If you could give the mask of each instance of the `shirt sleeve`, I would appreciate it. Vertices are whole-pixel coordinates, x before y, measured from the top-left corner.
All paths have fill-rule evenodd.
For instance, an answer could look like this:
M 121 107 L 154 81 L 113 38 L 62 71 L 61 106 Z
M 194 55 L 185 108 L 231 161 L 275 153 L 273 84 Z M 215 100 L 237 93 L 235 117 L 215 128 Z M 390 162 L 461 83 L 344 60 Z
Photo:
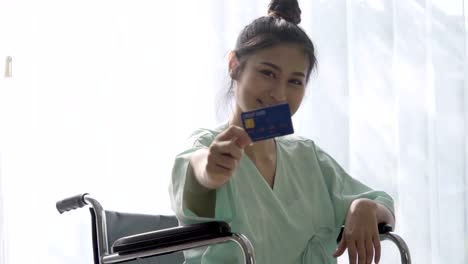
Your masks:
M 185 148 L 185 150 L 176 156 L 173 166 L 171 180 L 169 187 L 169 192 L 172 208 L 181 224 L 190 224 L 216 220 L 230 222 L 232 218 L 232 209 L 230 195 L 230 187 L 226 184 L 216 190 L 215 208 L 214 217 L 199 216 L 187 206 L 187 200 L 194 196 L 189 194 L 196 191 L 194 184 L 196 180 L 189 162 L 190 156 L 193 152 L 203 148 L 208 148 L 215 137 L 215 134 L 207 130 L 196 130 L 187 141 Z
M 357 180 L 351 177 L 332 157 L 315 145 L 315 150 L 319 165 L 326 182 L 332 202 L 334 206 L 336 224 L 341 226 L 345 223 L 345 219 L 349 208 L 353 200 L 360 198 L 365 198 L 373 200 L 389 209 L 393 216 L 395 216 L 394 211 L 394 202 L 391 196 L 386 193 L 386 192 L 378 190 L 374 190 Z

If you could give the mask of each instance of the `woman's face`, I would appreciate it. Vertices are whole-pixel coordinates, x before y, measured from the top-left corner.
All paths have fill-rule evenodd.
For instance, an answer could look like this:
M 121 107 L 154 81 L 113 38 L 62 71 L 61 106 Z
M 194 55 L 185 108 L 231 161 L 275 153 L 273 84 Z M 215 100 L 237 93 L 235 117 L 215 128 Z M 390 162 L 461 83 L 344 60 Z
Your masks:
M 236 79 L 235 91 L 236 107 L 236 115 L 243 112 L 281 103 L 288 103 L 291 111 L 291 116 L 295 113 L 299 107 L 304 96 L 306 76 L 309 63 L 306 54 L 301 46 L 297 44 L 281 44 L 265 49 L 259 51 L 249 56 L 244 67 Z M 238 66 L 237 58 L 231 57 L 229 66 L 231 71 Z

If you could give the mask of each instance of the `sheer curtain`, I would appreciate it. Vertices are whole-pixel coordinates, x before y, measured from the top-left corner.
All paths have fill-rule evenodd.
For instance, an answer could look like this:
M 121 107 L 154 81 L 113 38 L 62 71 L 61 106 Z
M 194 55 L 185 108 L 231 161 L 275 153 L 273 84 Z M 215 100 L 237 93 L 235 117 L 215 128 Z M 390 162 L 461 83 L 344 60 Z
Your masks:
M 139 213 L 170 214 L 168 187 L 173 159 L 178 144 L 198 126 L 211 127 L 215 125 L 214 101 L 213 57 L 223 55 L 212 50 L 213 44 L 217 42 L 217 36 L 213 32 L 211 2 L 181 1 L 159 2 L 143 0 L 135 1 L 68 1 L 52 0 L 32 1 L 28 0 L 8 1 L 0 0 L 0 23 L 2 70 L 4 58 L 11 55 L 13 62 L 13 78 L 3 79 L 0 85 L 0 144 L 4 210 L 7 242 L 7 263 L 35 263 L 80 264 L 92 262 L 89 210 L 78 210 L 60 215 L 55 208 L 56 201 L 72 195 L 87 192 L 99 200 L 106 209 Z
M 0 57 L 13 56 L 13 78 L 0 80 L 0 203 L 0 213 L 6 223 L 0 241 L 6 241 L 5 263 L 92 263 L 89 212 L 80 209 L 60 216 L 54 208 L 57 199 L 83 192 L 90 192 L 108 209 L 144 213 L 171 214 L 167 191 L 172 159 L 179 143 L 195 128 L 213 126 L 224 119 L 227 109 L 221 105 L 221 113 L 216 112 L 218 97 L 227 86 L 226 59 L 242 26 L 265 12 L 268 0 L 147 1 L 116 1 L 0 0 Z M 467 263 L 467 194 L 468 120 L 466 7 L 463 0 L 439 1 L 377 0 L 299 1 L 303 12 L 302 27 L 309 33 L 318 50 L 319 69 L 309 85 L 306 100 L 294 119 L 296 133 L 313 139 L 333 156 L 354 176 L 372 187 L 385 190 L 396 199 L 397 230 L 408 242 L 415 263 Z M 385 244 L 382 263 L 398 263 L 397 250 Z M 28 248 L 24 238 L 44 241 Z M 338 262 L 347 263 L 346 255 Z
M 297 120 L 302 133 L 314 139 L 340 161 L 352 175 L 373 187 L 388 191 L 396 200 L 397 231 L 405 237 L 412 251 L 415 263 L 467 263 L 467 243 L 467 153 L 468 95 L 467 91 L 466 20 L 463 1 L 418 1 L 398 0 L 338 1 L 312 1 L 304 15 L 311 18 L 304 25 L 316 42 L 319 55 L 319 72 L 315 81 L 311 83 L 309 97 Z

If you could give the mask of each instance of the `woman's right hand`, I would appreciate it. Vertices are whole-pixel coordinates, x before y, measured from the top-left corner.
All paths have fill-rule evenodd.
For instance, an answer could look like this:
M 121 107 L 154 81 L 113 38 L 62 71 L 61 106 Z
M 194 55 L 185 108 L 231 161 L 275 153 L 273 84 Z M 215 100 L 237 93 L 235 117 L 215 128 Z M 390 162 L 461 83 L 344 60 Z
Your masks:
M 232 125 L 222 132 L 214 139 L 207 152 L 206 161 L 204 168 L 204 172 L 202 176 L 203 179 L 201 184 L 210 189 L 216 189 L 226 183 L 232 176 L 239 165 L 245 147 L 252 143 L 251 139 L 243 128 Z

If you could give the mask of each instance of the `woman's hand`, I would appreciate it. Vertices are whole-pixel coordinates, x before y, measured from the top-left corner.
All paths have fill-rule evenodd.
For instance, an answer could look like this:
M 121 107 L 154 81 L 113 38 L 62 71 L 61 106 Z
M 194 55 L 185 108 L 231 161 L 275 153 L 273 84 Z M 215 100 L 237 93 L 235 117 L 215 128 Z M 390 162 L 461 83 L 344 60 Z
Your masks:
M 214 140 L 210 146 L 206 151 L 205 158 L 203 158 L 204 164 L 202 167 L 203 172 L 200 173 L 199 182 L 205 187 L 209 189 L 216 189 L 226 183 L 234 173 L 238 166 L 241 159 L 245 147 L 253 142 L 243 128 L 236 126 L 231 126 L 219 134 Z
M 347 214 L 346 221 L 342 238 L 334 255 L 334 257 L 338 257 L 342 255 L 346 249 L 348 249 L 349 261 L 350 264 L 370 264 L 375 255 L 375 263 L 380 262 L 381 250 L 378 228 L 377 215 L 377 203 L 368 199 L 357 199 L 352 202 Z

